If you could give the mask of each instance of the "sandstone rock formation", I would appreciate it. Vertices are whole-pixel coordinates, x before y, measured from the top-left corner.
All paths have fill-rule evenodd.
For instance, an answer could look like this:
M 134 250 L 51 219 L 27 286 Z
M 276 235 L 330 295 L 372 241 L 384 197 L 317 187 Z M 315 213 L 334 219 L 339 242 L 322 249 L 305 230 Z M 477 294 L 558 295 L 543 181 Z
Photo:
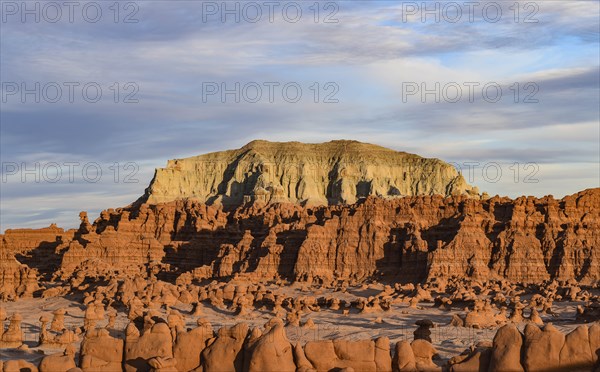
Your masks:
M 293 372 L 297 369 L 294 360 L 293 351 L 292 346 L 286 336 L 283 323 L 280 319 L 275 318 L 276 321 L 268 325 L 267 331 L 258 338 L 249 342 L 247 346 L 248 353 L 247 368 L 248 372 Z
M 21 359 L 15 360 L 8 360 L 4 362 L 2 366 L 3 368 L 3 372 L 21 372 L 25 371 L 30 372 L 37 372 L 40 370 L 34 364 Z
M 125 371 L 130 372 L 143 371 L 148 370 L 152 367 L 151 360 L 157 358 L 173 359 L 172 340 L 171 334 L 167 324 L 163 322 L 160 322 L 155 324 L 140 336 L 135 330 L 127 334 L 125 345 Z
M 304 350 L 306 357 L 311 363 L 317 371 L 327 371 L 346 368 L 350 368 L 356 371 L 366 371 L 373 372 L 377 371 L 375 342 L 371 340 L 350 341 L 344 340 L 329 340 L 325 341 L 310 341 L 305 345 Z
M 514 199 L 495 197 L 485 200 L 475 200 L 466 196 L 415 196 L 396 199 L 368 198 L 354 205 L 324 206 L 308 208 L 293 204 L 249 205 L 227 212 L 217 207 L 188 200 L 156 205 L 145 204 L 103 212 L 90 228 L 85 224 L 70 238 L 57 231 L 47 240 L 61 243 L 51 250 L 46 249 L 48 241 L 40 241 L 36 231 L 32 229 L 32 244 L 23 244 L 25 232 L 19 232 L 20 239 L 16 241 L 10 229 L 1 239 L 4 248 L 0 257 L 0 276 L 11 294 L 7 300 L 28 292 L 23 284 L 24 272 L 40 270 L 41 279 L 52 276 L 79 288 L 85 281 L 118 272 L 143 277 L 163 272 L 179 275 L 186 280 L 229 277 L 243 275 L 253 280 L 268 280 L 282 277 L 293 280 L 329 282 L 335 279 L 363 280 L 373 275 L 384 275 L 393 280 L 408 282 L 427 280 L 433 282 L 454 276 L 477 279 L 507 279 L 512 282 L 540 283 L 545 280 L 575 280 L 588 285 L 600 282 L 600 268 L 597 250 L 600 244 L 600 189 L 591 189 L 557 200 L 549 196 L 543 198 L 523 197 Z M 58 273 L 46 263 L 53 260 L 59 269 Z M 570 291 L 579 299 L 585 292 Z M 428 294 L 421 289 L 416 300 Z M 244 310 L 245 300 L 240 299 L 240 307 Z M 15 258 L 23 259 L 22 265 Z
M 564 344 L 565 335 L 551 325 L 546 325 L 543 330 L 537 326 L 529 323 L 524 330 L 524 348 L 523 353 L 525 357 L 523 361 L 523 367 L 528 371 L 541 371 L 550 370 L 560 365 L 560 356 L 561 350 Z
M 414 353 L 410 343 L 407 341 L 401 341 L 396 343 L 395 348 L 395 353 L 392 362 L 393 372 L 403 372 L 416 371 L 416 361 Z
M 18 312 L 9 317 L 9 323 L 8 327 L 4 330 L 4 322 L 2 319 L 1 326 L 2 330 L 0 330 L 0 348 L 13 348 L 21 346 L 23 342 L 23 333 L 21 327 L 22 317 Z
M 478 191 L 469 186 L 454 167 L 437 159 L 428 159 L 402 152 L 398 152 L 378 146 L 352 141 L 335 141 L 319 144 L 305 144 L 297 142 L 278 143 L 258 140 L 249 143 L 240 149 L 206 154 L 189 158 L 168 161 L 167 168 L 157 169 L 153 180 L 143 200 L 152 204 L 168 202 L 180 199 L 192 199 L 205 203 L 219 203 L 236 206 L 248 201 L 300 203 L 306 205 L 352 204 L 362 197 L 372 195 L 392 197 L 426 194 L 450 195 L 468 193 L 478 197 Z
M 493 342 L 483 341 L 444 362 L 440 362 L 435 347 L 427 340 L 397 341 L 392 354 L 389 338 L 353 340 L 339 339 L 309 341 L 303 346 L 299 343 L 292 347 L 281 319 L 273 318 L 266 323 L 263 330 L 255 328 L 250 331 L 247 324 L 239 323 L 232 327 L 221 327 L 214 338 L 211 325 L 199 318 L 197 328 L 178 332 L 176 342 L 172 339 L 167 323 L 152 310 L 148 310 L 147 324 L 141 332 L 132 322 L 128 325 L 125 346 L 123 339 L 110 336 L 106 329 L 92 329 L 87 332 L 81 345 L 79 360 L 75 361 L 75 348 L 68 344 L 62 352 L 46 355 L 34 364 L 19 358 L 13 358 L 0 363 L 0 371 L 66 371 L 149 371 L 166 372 L 189 371 L 294 371 L 309 372 L 332 371 L 394 372 L 407 371 L 572 371 L 592 371 L 597 366 L 600 353 L 600 323 L 581 325 L 566 335 L 548 324 L 542 328 L 529 322 L 522 333 L 513 325 L 505 325 L 497 331 Z
M 513 325 L 506 325 L 498 330 L 493 342 L 493 349 L 488 370 L 491 372 L 499 372 L 503 371 L 510 372 L 515 372 L 524 371 L 523 367 L 521 364 L 521 347 L 523 343 L 523 337 L 516 327 Z
M 579 326 L 566 336 L 551 325 L 547 325 L 542 329 L 533 324 L 527 324 L 522 335 L 514 325 L 506 325 L 497 331 L 492 347 L 477 348 L 467 355 L 456 357 L 449 363 L 452 371 L 484 370 L 491 371 L 588 371 L 597 370 L 598 355 L 600 351 L 600 326 L 597 322 L 590 327 L 583 325 Z
M 69 372 L 73 369 L 77 368 L 76 364 L 74 360 L 74 355 L 75 351 L 73 347 L 69 345 L 64 352 L 47 356 L 43 358 L 39 366 L 39 372 Z
M 207 322 L 198 318 L 197 327 L 191 330 L 178 333 L 173 349 L 173 357 L 177 360 L 176 367 L 178 371 L 190 371 L 200 367 L 201 365 L 200 356 L 206 345 L 208 340 L 214 337 L 211 325 Z
M 86 372 L 90 371 L 109 372 L 120 370 L 123 359 L 124 341 L 110 336 L 109 332 L 104 329 L 96 329 L 87 332 L 85 337 L 81 344 L 79 367 Z
M 212 371 L 241 371 L 244 364 L 242 348 L 248 332 L 248 325 L 244 323 L 239 323 L 231 328 L 224 327 L 220 328 L 216 338 L 209 342 L 209 344 L 202 352 L 201 357 L 203 370 L 207 372 Z

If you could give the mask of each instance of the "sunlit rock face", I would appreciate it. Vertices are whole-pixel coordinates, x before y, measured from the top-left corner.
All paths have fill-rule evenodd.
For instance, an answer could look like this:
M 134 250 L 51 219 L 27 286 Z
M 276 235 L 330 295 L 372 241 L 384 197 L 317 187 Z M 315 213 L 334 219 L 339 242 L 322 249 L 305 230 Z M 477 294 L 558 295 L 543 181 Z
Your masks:
M 154 177 L 143 199 L 147 203 L 154 204 L 183 199 L 191 199 L 205 203 L 237 206 L 250 201 L 263 201 L 268 203 L 283 202 L 298 203 L 304 205 L 326 205 L 351 204 L 363 197 L 371 196 L 390 197 L 439 194 L 444 196 L 466 194 L 478 197 L 478 190 L 468 185 L 454 167 L 438 159 L 430 159 L 361 142 L 341 140 L 318 144 L 291 142 L 280 143 L 256 140 L 239 149 L 211 153 L 188 158 L 169 161 L 166 168 L 157 169 Z
M 478 280 L 507 279 L 512 282 L 540 283 L 547 280 L 573 280 L 592 285 L 600 282 L 598 251 L 600 244 L 600 189 L 590 189 L 561 199 L 525 197 L 514 199 L 496 196 L 485 200 L 477 200 L 465 195 L 452 196 L 428 195 L 389 199 L 372 197 L 351 205 L 314 206 L 308 207 L 290 203 L 251 203 L 226 212 L 218 205 L 208 205 L 197 201 L 181 200 L 158 204 L 145 204 L 103 211 L 91 225 L 84 212 L 80 229 L 67 234 L 62 230 L 49 228 L 37 230 L 9 230 L 1 237 L 3 253 L 0 257 L 0 296 L 8 299 L 31 296 L 38 289 L 35 285 L 38 271 L 42 278 L 77 278 L 79 271 L 89 277 L 105 277 L 110 274 L 145 273 L 151 268 L 173 278 L 181 275 L 198 280 L 244 276 L 256 281 L 271 280 L 281 277 L 301 281 L 361 280 L 382 275 L 401 282 L 414 282 L 439 278 L 464 277 Z

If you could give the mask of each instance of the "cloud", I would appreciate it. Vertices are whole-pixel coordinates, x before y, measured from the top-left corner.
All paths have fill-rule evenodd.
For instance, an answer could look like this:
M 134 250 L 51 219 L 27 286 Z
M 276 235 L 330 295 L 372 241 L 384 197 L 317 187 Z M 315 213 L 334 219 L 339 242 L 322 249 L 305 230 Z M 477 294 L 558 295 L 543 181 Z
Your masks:
M 109 8 L 100 22 L 21 23 L 16 17 L 2 24 L 0 63 L 1 82 L 36 84 L 75 82 L 79 84 L 96 83 L 102 88 L 102 99 L 96 103 L 87 102 L 78 87 L 74 102 L 34 102 L 29 94 L 23 103 L 20 94 L 8 96 L 0 111 L 0 153 L 3 163 L 96 162 L 106 168 L 115 162 L 140 164 L 140 184 L 106 183 L 23 183 L 13 180 L 2 185 L 2 229 L 20 226 L 41 226 L 54 219 L 64 222 L 81 210 L 95 211 L 128 203 L 142 193 L 155 167 L 163 167 L 167 159 L 238 147 L 255 138 L 319 142 L 342 138 L 361 140 L 450 161 L 496 161 L 505 164 L 534 162 L 540 165 L 539 184 L 489 183 L 478 185 L 484 190 L 516 196 L 522 193 L 562 195 L 598 185 L 599 58 L 598 43 L 598 2 L 533 2 L 537 23 L 522 22 L 530 10 L 521 2 L 519 23 L 514 20 L 513 2 L 498 2 L 504 15 L 498 23 L 487 22 L 479 12 L 472 23 L 464 16 L 460 22 L 421 22 L 417 16 L 403 21 L 402 3 L 370 2 L 338 2 L 329 10 L 320 2 L 320 21 L 332 8 L 338 23 L 314 22 L 313 3 L 301 3 L 304 17 L 297 23 L 285 22 L 280 13 L 272 23 L 264 16 L 258 23 L 222 22 L 216 16 L 203 23 L 203 9 L 208 2 L 180 2 L 176 8 L 167 2 L 135 2 L 137 23 L 114 22 Z M 489 104 L 479 95 L 473 102 L 439 103 L 402 100 L 402 82 L 470 82 L 501 84 L 505 100 Z M 278 90 L 275 101 L 233 103 L 231 96 L 222 104 L 219 93 L 203 103 L 202 87 L 208 81 L 228 86 L 270 82 L 300 84 L 303 95 L 299 102 L 289 103 Z M 531 81 L 539 87 L 536 104 L 514 103 L 510 86 L 519 81 L 520 102 L 529 92 L 523 85 Z M 328 82 L 337 84 L 336 103 L 322 103 L 331 90 L 323 89 Z M 136 103 L 124 103 L 129 81 L 137 86 Z M 119 92 L 115 103 L 115 82 Z M 120 18 L 130 10 L 121 9 Z

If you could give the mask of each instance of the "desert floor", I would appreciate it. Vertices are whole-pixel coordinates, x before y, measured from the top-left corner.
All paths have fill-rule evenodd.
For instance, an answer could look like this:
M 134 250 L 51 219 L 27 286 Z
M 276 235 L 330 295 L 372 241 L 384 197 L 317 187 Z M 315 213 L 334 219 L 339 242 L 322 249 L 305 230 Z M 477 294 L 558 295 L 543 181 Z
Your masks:
M 287 336 L 292 343 L 326 339 L 347 339 L 352 340 L 377 338 L 386 335 L 392 343 L 402 340 L 412 341 L 416 320 L 429 319 L 436 325 L 432 330 L 432 343 L 439 353 L 440 359 L 438 363 L 462 352 L 470 346 L 482 341 L 491 341 L 497 329 L 477 329 L 449 326 L 452 315 L 464 313 L 462 309 L 454 307 L 451 311 L 437 309 L 432 303 L 420 303 L 417 309 L 409 307 L 407 303 L 393 304 L 391 310 L 365 314 L 351 308 L 349 315 L 343 315 L 341 310 L 334 311 L 324 308 L 318 312 L 307 313 L 302 316 L 301 325 L 311 318 L 316 326 L 311 329 L 305 327 L 287 326 Z M 55 297 L 46 299 L 38 298 L 22 300 L 0 304 L 10 314 L 17 312 L 24 316 L 22 325 L 25 343 L 30 350 L 0 349 L 0 360 L 16 358 L 38 361 L 45 355 L 63 351 L 37 346 L 40 329 L 39 317 L 45 314 L 52 318 L 52 312 L 60 308 L 66 309 L 65 324 L 66 328 L 74 328 L 83 326 L 85 306 L 76 298 Z M 223 326 L 230 326 L 243 321 L 253 327 L 261 327 L 273 316 L 269 309 L 258 309 L 245 316 L 236 316 L 232 312 L 212 307 L 210 304 L 204 303 L 202 318 L 209 320 L 215 330 Z M 367 297 L 379 293 L 383 288 L 373 284 L 368 288 L 349 288 L 346 293 L 326 291 L 303 292 L 298 288 L 291 287 L 281 288 L 274 285 L 266 288 L 294 296 L 333 296 L 343 299 L 352 300 L 358 296 Z M 545 323 L 550 322 L 562 332 L 569 332 L 581 323 L 575 321 L 576 307 L 580 302 L 555 302 L 553 309 L 558 315 L 540 314 Z M 190 315 L 193 306 L 179 303 L 174 307 L 185 317 L 188 328 L 194 328 L 198 317 Z M 111 331 L 112 335 L 124 337 L 124 330 L 128 323 L 127 313 L 119 309 L 115 330 Z M 97 323 L 98 327 L 106 326 L 107 320 Z M 166 317 L 165 308 L 159 310 Z M 521 323 L 518 328 L 522 329 L 526 323 Z

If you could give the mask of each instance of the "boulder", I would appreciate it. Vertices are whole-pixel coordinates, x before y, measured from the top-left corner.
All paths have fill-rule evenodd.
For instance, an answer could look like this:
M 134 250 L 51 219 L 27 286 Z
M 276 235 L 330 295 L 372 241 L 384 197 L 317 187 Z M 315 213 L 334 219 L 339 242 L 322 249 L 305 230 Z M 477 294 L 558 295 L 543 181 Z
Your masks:
M 111 372 L 120 368 L 123 360 L 124 340 L 116 338 L 110 336 L 108 330 L 104 329 L 95 329 L 87 332 L 81 344 L 80 351 L 80 367 L 83 371 L 90 372 Z
M 345 340 L 334 340 L 334 349 L 338 359 L 338 367 L 345 368 L 352 368 L 356 371 L 371 371 L 376 372 L 375 353 L 375 342 L 371 340 L 359 340 L 355 341 Z
M 493 340 L 493 348 L 488 371 L 491 372 L 520 372 L 524 371 L 523 367 L 520 362 L 521 358 L 521 349 L 523 342 L 522 336 L 521 334 L 514 324 L 507 324 L 498 330 Z
M 33 364 L 25 360 L 19 359 L 14 360 L 10 360 L 4 361 L 3 366 L 3 372 L 39 372 L 38 368 Z
M 437 353 L 437 351 L 430 342 L 422 339 L 416 339 L 411 343 L 411 347 L 413 351 L 416 363 L 417 370 L 422 371 L 441 371 L 441 367 L 439 367 L 431 360 Z
M 416 361 L 414 353 L 410 343 L 407 341 L 400 341 L 396 343 L 394 356 L 392 360 L 392 370 L 395 372 L 411 372 L 416 371 Z
M 307 358 L 317 371 L 328 371 L 333 369 L 352 368 L 357 371 L 371 371 L 375 372 L 377 368 L 375 361 L 375 343 L 371 340 L 348 341 L 348 340 L 326 340 L 322 341 L 310 341 L 306 343 L 304 350 Z
M 204 372 L 222 372 L 229 371 L 233 372 L 242 370 L 243 364 L 243 355 L 242 348 L 246 337 L 248 333 L 248 325 L 244 323 L 240 323 L 230 328 L 224 327 L 220 328 L 217 337 L 202 351 L 202 366 Z
M 594 364 L 590 346 L 589 331 L 587 325 L 581 325 L 565 336 L 565 342 L 560 352 L 560 365 L 561 369 L 569 369 L 573 370 L 578 369 L 591 369 Z
M 589 332 L 590 348 L 592 355 L 592 359 L 594 364 L 598 364 L 599 355 L 600 351 L 600 323 L 594 322 L 589 328 Z
M 523 367 L 528 371 L 544 371 L 559 368 L 560 364 L 560 353 L 565 341 L 565 335 L 549 323 L 541 330 L 538 326 L 531 324 L 527 324 L 524 330 L 524 341 L 522 355 Z
M 43 358 L 39 366 L 39 372 L 66 372 L 74 368 L 77 368 L 72 354 L 62 353 L 57 354 L 49 355 Z
M 198 322 L 198 327 L 186 332 L 181 332 L 177 333 L 177 338 L 173 350 L 173 356 L 177 362 L 176 367 L 178 371 L 185 372 L 198 368 L 201 365 L 200 358 L 202 352 L 205 348 L 208 340 L 213 338 L 213 331 L 210 323 L 200 320 Z
M 172 345 L 172 339 L 170 330 L 167 324 L 162 321 L 153 325 L 137 339 L 128 337 L 125 348 L 125 370 L 128 372 L 147 371 L 153 367 L 147 362 L 151 359 L 158 357 L 169 358 L 173 358 Z
M 453 364 L 450 368 L 450 372 L 487 372 L 488 370 L 491 357 L 492 349 L 490 348 L 484 348 L 482 349 L 477 349 L 472 352 L 464 359 L 459 363 Z
M 376 368 L 377 372 L 392 372 L 392 359 L 390 351 L 390 341 L 388 337 L 380 337 L 375 340 L 375 360 Z
M 297 367 L 296 372 L 316 372 L 316 371 L 310 361 L 306 357 L 303 349 L 300 343 L 296 343 L 294 347 L 294 357 L 295 363 Z
M 293 349 L 285 333 L 285 329 L 282 323 L 277 323 L 267 332 L 255 340 L 250 357 L 248 372 L 295 372 L 296 368 L 294 361 Z

